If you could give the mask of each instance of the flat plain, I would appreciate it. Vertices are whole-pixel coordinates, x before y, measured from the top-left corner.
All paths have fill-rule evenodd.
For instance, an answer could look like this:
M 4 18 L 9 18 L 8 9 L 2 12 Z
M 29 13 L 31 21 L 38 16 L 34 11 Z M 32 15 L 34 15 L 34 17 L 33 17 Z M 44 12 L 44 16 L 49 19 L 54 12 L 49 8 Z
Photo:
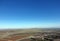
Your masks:
M 60 41 L 60 29 L 57 28 L 56 30 L 55 28 L 53 29 L 49 28 L 51 29 L 47 29 L 43 28 L 45 29 L 35 28 L 31 28 L 33 29 L 16 29 L 4 30 L 0 30 L 0 41 L 45 41 L 45 40 L 48 41 Z M 34 39 L 35 39 L 36 40 L 34 40 Z

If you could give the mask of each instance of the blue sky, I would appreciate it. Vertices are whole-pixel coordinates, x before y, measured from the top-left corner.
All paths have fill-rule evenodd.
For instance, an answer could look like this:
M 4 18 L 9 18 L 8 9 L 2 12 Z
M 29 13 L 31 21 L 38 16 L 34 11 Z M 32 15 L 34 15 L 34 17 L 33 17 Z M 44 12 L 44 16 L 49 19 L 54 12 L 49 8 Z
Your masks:
M 59 24 L 60 26 L 60 0 L 0 0 L 0 29 L 10 29 L 14 28 L 12 29 L 17 28 L 29 28 L 32 27 L 30 28 L 36 27 L 40 27 L 38 28 L 45 27 L 60 27 Z

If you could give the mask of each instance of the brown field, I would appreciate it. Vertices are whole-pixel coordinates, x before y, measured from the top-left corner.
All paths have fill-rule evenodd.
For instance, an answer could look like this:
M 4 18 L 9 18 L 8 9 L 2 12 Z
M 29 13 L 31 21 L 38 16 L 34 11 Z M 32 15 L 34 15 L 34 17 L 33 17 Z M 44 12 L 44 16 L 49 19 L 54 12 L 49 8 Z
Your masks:
M 10 30 L 0 31 L 0 41 L 32 41 L 30 39 L 31 37 L 29 36 L 34 36 L 37 40 L 38 41 L 38 39 L 43 37 L 43 39 L 45 35 L 52 35 L 50 34 L 55 35 L 60 35 L 60 31 L 58 30 L 57 32 L 56 30 L 54 31 L 50 30 L 52 31 L 49 30 L 49 31 L 44 30 L 46 31 L 41 30 L 43 31 L 40 30 L 40 32 L 38 28 L 37 30 L 35 29 L 30 30 L 32 29 L 28 30 L 30 29 L 25 30 L 27 29 L 23 30 Z M 59 39 L 54 39 L 54 41 L 60 41 L 60 37 Z M 27 38 L 27 39 L 24 38 L 28 37 Z

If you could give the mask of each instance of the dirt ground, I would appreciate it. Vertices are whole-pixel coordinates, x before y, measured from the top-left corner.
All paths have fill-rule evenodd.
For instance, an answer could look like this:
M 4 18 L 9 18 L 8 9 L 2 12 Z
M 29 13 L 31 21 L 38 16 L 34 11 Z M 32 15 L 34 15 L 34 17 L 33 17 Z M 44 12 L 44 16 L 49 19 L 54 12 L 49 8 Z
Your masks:
M 56 39 L 53 41 L 60 41 L 60 39 Z

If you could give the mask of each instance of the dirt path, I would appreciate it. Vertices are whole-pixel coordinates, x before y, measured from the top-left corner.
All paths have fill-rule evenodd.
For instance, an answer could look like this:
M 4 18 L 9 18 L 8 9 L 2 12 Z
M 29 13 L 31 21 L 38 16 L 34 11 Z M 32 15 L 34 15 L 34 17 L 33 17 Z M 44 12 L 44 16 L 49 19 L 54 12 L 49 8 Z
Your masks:
M 34 36 L 30 36 L 28 37 L 27 37 L 20 39 L 19 39 L 15 41 L 20 41 L 25 39 L 29 39 L 29 38 Z

